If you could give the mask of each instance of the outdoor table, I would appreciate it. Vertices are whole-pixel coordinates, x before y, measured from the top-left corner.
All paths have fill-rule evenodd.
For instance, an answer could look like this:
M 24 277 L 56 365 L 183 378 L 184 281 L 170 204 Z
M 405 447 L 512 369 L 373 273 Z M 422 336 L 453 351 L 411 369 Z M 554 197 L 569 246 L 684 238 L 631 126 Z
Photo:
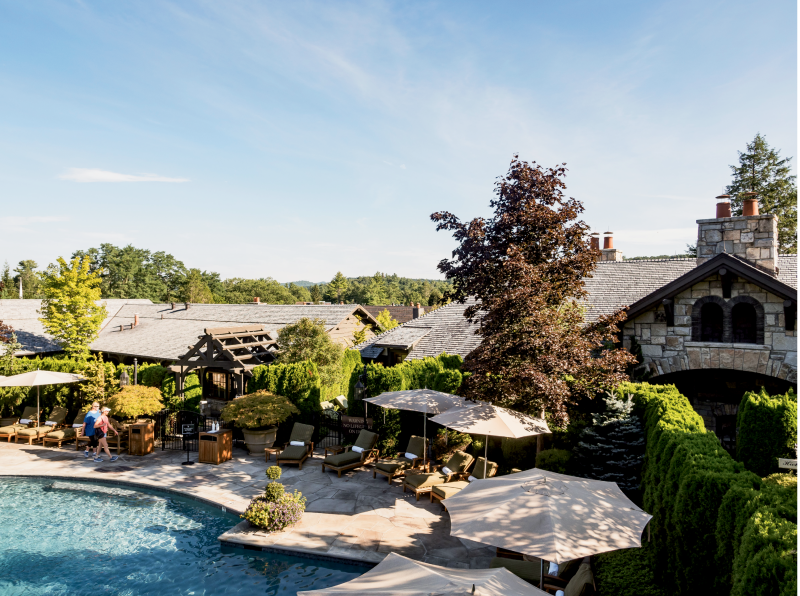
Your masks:
M 268 447 L 266 448 L 265 449 L 265 458 L 266 462 L 269 462 L 272 454 L 276 454 L 276 462 L 277 460 L 277 453 L 278 453 L 283 450 L 279 447 Z
M 325 457 L 327 457 L 330 453 L 331 455 L 335 455 L 344 451 L 344 447 L 340 445 L 332 445 L 334 446 L 325 447 L 324 450 Z

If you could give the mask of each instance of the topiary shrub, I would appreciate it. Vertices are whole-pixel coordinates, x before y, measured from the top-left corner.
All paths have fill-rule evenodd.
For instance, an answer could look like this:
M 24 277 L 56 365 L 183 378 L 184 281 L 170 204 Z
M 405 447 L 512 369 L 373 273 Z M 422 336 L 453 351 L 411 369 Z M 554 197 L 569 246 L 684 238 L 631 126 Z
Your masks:
M 126 419 L 133 419 L 154 414 L 164 408 L 161 392 L 157 388 L 140 385 L 129 385 L 121 388 L 121 390 L 106 401 L 106 405 L 110 408 L 114 416 Z
M 736 456 L 750 470 L 762 477 L 778 471 L 778 458 L 796 458 L 794 446 L 797 442 L 797 396 L 792 390 L 783 395 L 770 396 L 763 388 L 760 393 L 746 392 L 740 403 L 737 418 L 738 433 L 737 437 Z
M 282 471 L 280 467 L 276 465 L 272 465 L 274 466 L 269 466 L 266 470 L 266 476 L 271 480 L 277 480 L 281 477 Z
M 161 387 L 165 378 L 171 373 L 168 369 L 159 365 L 150 365 L 143 369 L 140 368 L 139 373 L 139 380 L 140 384 L 150 387 Z
M 570 470 L 570 461 L 572 457 L 572 453 L 568 450 L 556 449 L 541 450 L 535 459 L 535 467 L 540 469 L 562 474 L 569 474 Z
M 278 502 L 285 493 L 283 484 L 273 481 L 266 485 L 264 493 L 264 497 L 268 500 L 272 502 Z
M 248 507 L 241 516 L 252 524 L 269 532 L 276 532 L 284 529 L 299 522 L 305 509 L 306 499 L 300 492 L 295 491 L 291 493 L 284 493 L 275 500 L 271 500 L 271 496 L 264 495 L 253 498 Z

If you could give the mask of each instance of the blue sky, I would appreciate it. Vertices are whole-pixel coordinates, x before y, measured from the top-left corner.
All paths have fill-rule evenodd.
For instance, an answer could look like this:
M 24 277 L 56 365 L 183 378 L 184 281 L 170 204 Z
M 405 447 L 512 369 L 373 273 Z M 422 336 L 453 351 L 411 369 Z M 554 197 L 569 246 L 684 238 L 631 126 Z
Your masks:
M 12 264 L 31 257 L 42 266 L 76 250 L 109 242 L 171 252 L 190 266 L 236 276 L 323 280 L 340 270 L 350 277 L 384 271 L 412 277 L 440 277 L 435 265 L 453 249 L 451 237 L 436 232 L 428 217 L 435 210 L 450 210 L 465 219 L 487 214 L 495 178 L 505 173 L 513 153 L 548 166 L 567 161 L 569 194 L 585 202 L 585 220 L 597 231 L 614 230 L 616 246 L 628 256 L 679 252 L 696 237 L 695 219 L 714 216 L 714 198 L 730 180 L 729 166 L 759 130 L 785 156 L 797 156 L 797 13 L 793 2 L 231 2 L 17 2 L 0 1 L 0 187 L 2 194 L 0 258 Z

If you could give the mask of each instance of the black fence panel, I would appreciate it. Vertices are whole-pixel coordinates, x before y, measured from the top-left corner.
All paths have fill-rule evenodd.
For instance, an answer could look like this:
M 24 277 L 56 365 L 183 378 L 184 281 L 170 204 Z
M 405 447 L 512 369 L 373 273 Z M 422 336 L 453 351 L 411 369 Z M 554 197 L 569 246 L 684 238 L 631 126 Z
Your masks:
M 155 415 L 155 426 L 156 442 L 160 444 L 162 450 L 177 450 L 197 452 L 199 448 L 199 433 L 212 430 L 215 424 L 219 424 L 221 428 L 225 425 L 219 419 L 202 415 L 196 412 L 183 410 L 173 410 L 165 409 Z
M 315 444 L 322 448 L 345 443 L 353 443 L 363 428 L 372 429 L 372 419 L 344 415 L 338 410 L 323 410 L 323 411 L 315 415 L 313 422 L 315 429 Z

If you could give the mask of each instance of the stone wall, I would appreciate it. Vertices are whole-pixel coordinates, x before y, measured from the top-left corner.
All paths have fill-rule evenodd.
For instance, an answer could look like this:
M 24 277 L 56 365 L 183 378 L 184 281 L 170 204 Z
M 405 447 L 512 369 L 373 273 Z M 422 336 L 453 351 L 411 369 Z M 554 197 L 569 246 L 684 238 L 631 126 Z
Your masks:
M 702 220 L 698 220 L 697 265 L 702 264 L 718 254 L 725 253 L 740 257 L 771 271 L 775 270 L 777 259 L 777 215 L 766 215 L 745 216 Z
M 722 279 L 716 274 L 677 295 L 674 300 L 674 326 L 668 328 L 666 312 L 661 305 L 625 323 L 624 330 L 624 345 L 629 348 L 631 344 L 630 337 L 634 334 L 641 347 L 645 365 L 654 376 L 687 370 L 710 369 L 727 369 L 753 372 L 775 377 L 793 383 L 797 383 L 797 344 L 796 331 L 785 331 L 783 299 L 741 278 L 736 278 L 732 283 L 730 299 L 723 299 Z M 692 309 L 697 299 L 715 295 L 726 302 L 741 296 L 748 296 L 758 301 L 764 309 L 764 341 L 762 345 L 757 344 L 702 342 L 692 341 Z

